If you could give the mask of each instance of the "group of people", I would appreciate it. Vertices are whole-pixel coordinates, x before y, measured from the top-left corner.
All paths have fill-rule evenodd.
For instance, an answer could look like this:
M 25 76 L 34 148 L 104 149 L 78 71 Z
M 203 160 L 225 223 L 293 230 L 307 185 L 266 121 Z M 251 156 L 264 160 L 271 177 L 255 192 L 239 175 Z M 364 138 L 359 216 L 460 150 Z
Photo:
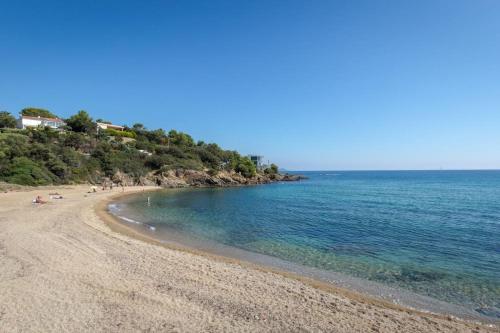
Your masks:
M 103 182 L 102 187 L 103 192 L 105 190 L 109 187 L 109 190 L 113 190 L 113 186 L 114 187 L 120 186 L 122 190 L 123 193 L 124 191 L 124 186 L 121 182 L 119 185 L 112 182 L 109 182 L 109 186 L 107 182 Z
M 41 195 L 37 195 L 36 198 L 31 201 L 35 204 L 43 204 L 47 203 L 47 201 L 43 199 Z M 57 193 L 49 193 L 50 200 L 51 199 L 63 199 L 63 196 L 60 194 L 56 192 Z
M 109 186 L 109 190 L 113 190 L 113 187 L 119 186 L 113 183 L 114 182 L 109 183 L 109 185 L 105 182 L 103 182 L 102 185 L 102 191 L 105 191 Z M 90 191 L 89 189 L 88 193 L 96 193 L 98 188 L 96 187 L 98 186 L 91 186 Z M 118 185 L 121 186 L 122 192 L 124 192 L 124 185 L 122 184 Z
M 31 201 L 34 204 L 44 204 L 48 202 L 42 198 L 43 197 L 39 195 Z M 118 186 L 112 182 L 109 183 L 109 186 L 107 182 L 103 182 L 102 187 L 103 192 L 105 190 L 109 187 L 110 188 L 108 189 L 113 190 L 113 186 Z M 49 193 L 50 199 L 63 199 L 62 195 L 58 193 Z M 97 191 L 97 186 L 91 186 L 90 191 L 89 189 L 88 193 L 96 193 Z M 123 184 L 120 184 L 123 193 L 125 191 L 124 186 Z

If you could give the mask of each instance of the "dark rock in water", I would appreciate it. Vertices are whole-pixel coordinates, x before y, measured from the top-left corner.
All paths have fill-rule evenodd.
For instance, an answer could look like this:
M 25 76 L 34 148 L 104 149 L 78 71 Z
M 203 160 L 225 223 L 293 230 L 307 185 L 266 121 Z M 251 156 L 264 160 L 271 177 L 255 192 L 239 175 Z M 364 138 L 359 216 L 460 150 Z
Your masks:
M 282 181 L 298 181 L 308 179 L 308 178 L 304 176 L 298 175 L 288 174 L 288 173 L 286 174 L 280 174 L 272 175 L 273 179 L 272 177 L 273 180 Z
M 403 268 L 400 275 L 396 275 L 395 278 L 398 280 L 408 282 L 430 282 L 440 280 L 445 278 L 446 274 L 441 272 L 431 271 L 421 271 L 407 268 Z
M 483 315 L 490 317 L 496 318 L 500 318 L 500 309 L 494 308 L 485 307 L 483 308 L 479 308 L 475 309 L 475 311 Z

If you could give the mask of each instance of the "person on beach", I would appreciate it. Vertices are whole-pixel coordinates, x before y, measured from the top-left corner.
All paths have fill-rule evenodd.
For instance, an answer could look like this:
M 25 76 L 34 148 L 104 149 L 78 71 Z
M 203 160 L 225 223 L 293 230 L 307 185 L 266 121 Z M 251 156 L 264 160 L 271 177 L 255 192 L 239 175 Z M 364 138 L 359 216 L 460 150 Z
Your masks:
M 46 200 L 45 202 L 39 194 L 33 201 L 34 203 L 39 204 L 45 204 L 46 202 Z

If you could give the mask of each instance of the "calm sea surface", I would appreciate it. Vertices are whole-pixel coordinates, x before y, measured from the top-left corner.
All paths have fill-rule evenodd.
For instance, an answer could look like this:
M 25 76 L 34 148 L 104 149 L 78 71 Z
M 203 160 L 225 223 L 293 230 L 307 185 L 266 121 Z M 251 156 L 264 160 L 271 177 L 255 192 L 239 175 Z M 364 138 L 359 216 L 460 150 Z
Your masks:
M 217 243 L 275 257 L 303 265 L 379 282 L 451 303 L 465 306 L 491 318 L 500 318 L 500 171 L 397 171 L 375 172 L 326 172 L 302 172 L 310 178 L 306 181 L 239 188 L 219 189 L 195 189 L 142 194 L 126 199 L 115 207 L 131 220 L 140 221 L 155 230 L 179 233 L 193 238 Z M 146 204 L 149 195 L 150 205 Z

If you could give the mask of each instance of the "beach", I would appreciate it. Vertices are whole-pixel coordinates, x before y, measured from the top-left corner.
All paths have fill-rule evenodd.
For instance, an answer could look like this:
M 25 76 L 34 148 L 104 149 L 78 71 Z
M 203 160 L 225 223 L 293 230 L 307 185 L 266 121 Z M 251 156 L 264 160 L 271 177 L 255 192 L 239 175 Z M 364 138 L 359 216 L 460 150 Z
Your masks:
M 169 248 L 118 223 L 105 212 L 107 203 L 121 195 L 155 189 L 154 187 L 127 187 L 123 193 L 118 189 L 88 193 L 90 186 L 66 186 L 11 192 L 0 194 L 0 306 L 0 332 L 135 332 L 139 331 L 164 332 L 253 332 L 314 331 L 339 332 L 499 332 L 498 327 L 469 322 L 455 318 L 418 312 L 304 278 L 290 276 L 245 263 L 178 248 Z M 37 205 L 31 202 L 38 194 L 47 200 L 47 204 Z M 59 192 L 64 199 L 47 199 L 52 192 Z

